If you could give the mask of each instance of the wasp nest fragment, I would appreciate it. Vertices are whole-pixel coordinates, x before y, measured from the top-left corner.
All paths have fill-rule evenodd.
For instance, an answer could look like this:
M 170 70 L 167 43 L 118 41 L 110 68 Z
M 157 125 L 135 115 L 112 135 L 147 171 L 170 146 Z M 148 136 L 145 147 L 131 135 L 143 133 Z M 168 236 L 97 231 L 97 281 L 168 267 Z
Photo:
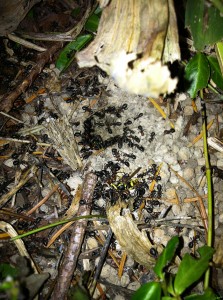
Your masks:
M 94 65 L 98 66 L 109 74 L 121 88 L 131 93 L 152 97 L 157 97 L 161 94 L 170 93 L 174 91 L 177 83 L 177 79 L 172 79 L 168 67 L 164 64 L 168 62 L 172 62 L 180 59 L 180 55 L 176 17 L 174 7 L 173 0 L 131 0 L 127 1 L 117 0 L 112 0 L 105 3 L 102 1 L 99 3 L 103 6 L 107 4 L 103 9 L 97 35 L 93 42 L 85 49 L 76 55 L 80 67 L 90 67 Z
M 154 247 L 150 241 L 145 231 L 140 231 L 134 221 L 129 210 L 130 209 L 122 208 L 118 202 L 117 204 L 107 209 L 107 215 L 110 226 L 123 250 L 136 261 L 140 264 L 150 269 L 154 266 L 155 262 L 155 257 L 151 253 L 151 248 Z M 156 250 L 158 255 L 162 251 L 162 247 L 160 245 L 156 245 Z

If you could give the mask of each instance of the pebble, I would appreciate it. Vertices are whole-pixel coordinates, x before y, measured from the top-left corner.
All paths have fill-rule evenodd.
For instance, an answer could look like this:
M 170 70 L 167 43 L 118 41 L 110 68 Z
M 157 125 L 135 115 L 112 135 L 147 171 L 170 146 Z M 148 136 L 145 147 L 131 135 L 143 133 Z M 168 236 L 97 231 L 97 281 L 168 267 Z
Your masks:
M 169 181 L 171 181 L 169 182 L 175 185 L 179 182 L 179 179 L 175 176 L 171 176 Z
M 219 223 L 223 223 L 223 214 L 222 212 L 219 216 L 218 221 L 219 219 Z
M 190 151 L 187 147 L 183 147 L 179 150 L 178 154 L 178 158 L 181 160 L 187 161 L 190 157 Z
M 219 159 L 217 162 L 217 167 L 219 168 L 223 168 L 223 159 Z
M 195 147 L 193 154 L 193 156 L 197 158 L 197 159 L 202 157 L 203 156 L 203 152 L 202 149 L 196 148 Z
M 125 300 L 125 298 L 124 297 L 120 295 L 116 295 L 114 298 L 114 300 Z
M 98 243 L 96 239 L 92 237 L 88 237 L 87 242 L 88 249 L 93 249 L 97 247 L 98 247 Z
M 165 194 L 168 199 L 172 199 L 176 197 L 176 192 L 174 188 L 168 188 L 165 192 Z
M 119 280 L 118 281 L 117 271 L 113 268 L 107 264 L 102 268 L 101 275 L 101 277 L 105 278 L 107 280 L 111 283 L 113 284 L 117 284 Z
M 186 106 L 184 109 L 184 115 L 187 116 L 191 116 L 192 115 L 194 111 L 192 106 L 190 105 L 191 106 Z
M 189 180 L 195 176 L 194 171 L 194 169 L 189 167 L 185 168 L 183 171 L 183 175 L 184 179 Z
M 154 236 L 153 240 L 155 244 L 158 243 L 158 244 L 162 244 L 162 240 L 165 235 L 165 231 L 159 228 L 155 228 L 153 232 Z
M 129 256 L 127 256 L 127 261 L 126 259 L 125 266 L 127 267 L 131 267 L 129 268 L 133 267 L 134 263 L 135 263 L 133 259 Z
M 165 162 L 171 165 L 175 164 L 177 160 L 177 158 L 176 154 L 172 152 L 173 153 L 169 153 L 165 154 L 164 158 L 163 159 Z
M 136 290 L 141 286 L 139 282 L 137 281 L 136 281 L 129 283 L 129 284 L 127 288 L 134 291 Z
M 175 216 L 178 216 L 182 215 L 182 210 L 180 206 L 178 205 L 173 205 L 172 207 L 172 211 Z
M 130 279 L 127 273 L 124 273 L 122 276 L 120 281 L 121 285 L 121 286 L 125 287 L 130 283 Z
M 45 204 L 44 204 L 40 206 L 40 211 L 45 212 L 43 213 L 48 213 L 49 209 L 49 207 Z
M 206 158 L 202 157 L 198 159 L 197 162 L 199 166 L 204 166 L 205 164 L 205 159 Z

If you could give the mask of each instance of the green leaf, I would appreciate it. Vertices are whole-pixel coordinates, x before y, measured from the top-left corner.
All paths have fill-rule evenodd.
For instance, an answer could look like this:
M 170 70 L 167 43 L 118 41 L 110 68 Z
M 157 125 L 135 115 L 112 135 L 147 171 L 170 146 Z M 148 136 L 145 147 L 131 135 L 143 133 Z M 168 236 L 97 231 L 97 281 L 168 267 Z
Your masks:
M 205 246 L 202 247 L 198 249 L 199 255 L 200 253 L 200 257 L 199 259 L 195 259 L 192 257 L 187 253 L 184 256 L 182 260 L 175 278 L 174 285 L 174 290 L 177 295 L 178 295 L 182 294 L 185 290 L 187 288 L 192 284 L 194 283 L 201 277 L 208 267 L 209 262 L 213 255 L 214 251 L 214 249 L 205 245 Z
M 215 49 L 215 50 L 219 64 L 221 70 L 222 76 L 223 74 L 223 42 L 218 42 L 217 44 L 216 42 Z
M 220 298 L 211 290 L 213 289 L 207 288 L 209 289 L 205 290 L 204 294 L 200 295 L 195 294 L 191 295 L 185 297 L 184 300 L 215 300 Z
M 160 283 L 156 282 L 150 282 L 143 285 L 135 292 L 131 298 L 131 300 L 157 300 L 161 299 L 161 287 Z
M 216 58 L 212 56 L 207 56 L 211 69 L 211 78 L 217 86 L 219 88 L 223 90 L 223 79 L 221 71 L 217 58 Z
M 163 270 L 171 261 L 175 254 L 175 252 L 179 244 L 179 238 L 180 237 L 176 236 L 172 238 L 171 239 L 167 244 L 167 245 L 159 257 L 154 268 L 154 270 L 158 277 L 162 280 L 164 280 L 165 274 L 163 271 Z
M 12 276 L 10 277 L 15 278 L 18 274 L 18 270 L 10 265 L 11 264 L 3 263 L 1 264 L 0 265 L 0 279 L 2 280 L 8 276 Z
M 196 97 L 198 91 L 206 87 L 207 87 L 208 82 L 210 75 L 210 67 L 207 59 L 205 55 L 201 53 L 198 53 L 190 60 L 185 69 L 185 79 L 189 82 L 190 86 L 187 90 L 191 97 L 194 98 Z
M 61 72 L 65 70 L 71 63 L 73 60 L 75 56 L 75 52 L 80 50 L 92 39 L 92 35 L 90 34 L 85 34 L 87 35 L 82 35 L 78 36 L 75 40 L 67 44 L 61 52 L 56 62 L 56 66 Z
M 174 295 L 175 294 L 173 284 L 173 276 L 171 273 L 170 276 L 168 279 L 167 285 L 167 289 L 168 293 L 171 293 L 169 294 Z
M 174 298 L 169 296 L 165 296 L 160 299 L 162 300 L 173 300 Z
M 100 18 L 99 19 L 98 15 L 94 14 L 92 14 L 88 19 L 85 25 L 85 29 L 91 32 L 95 33 L 97 30 Z
M 193 38 L 194 46 L 198 51 L 202 51 L 206 45 L 213 44 L 221 40 L 223 36 L 223 18 L 221 15 L 219 10 L 213 6 L 207 5 L 207 1 L 203 0 L 196 1 L 192 0 L 188 0 L 186 5 L 185 24 L 190 30 Z

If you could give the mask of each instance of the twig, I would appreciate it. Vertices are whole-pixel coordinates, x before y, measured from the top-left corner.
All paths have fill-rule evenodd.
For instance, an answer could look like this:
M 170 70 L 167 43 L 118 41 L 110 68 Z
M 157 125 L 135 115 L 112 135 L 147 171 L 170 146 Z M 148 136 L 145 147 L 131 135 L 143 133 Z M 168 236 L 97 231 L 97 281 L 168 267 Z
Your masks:
M 37 59 L 38 63 L 33 68 L 27 77 L 23 80 L 21 84 L 20 84 L 11 92 L 5 96 L 2 97 L 1 103 L 1 107 L 2 111 L 7 112 L 8 112 L 12 109 L 14 101 L 23 93 L 25 92 L 27 88 L 31 85 L 38 75 L 43 69 L 45 65 L 53 56 L 63 45 L 63 44 L 59 42 L 57 43 L 56 43 L 50 48 L 46 51 L 40 54 L 39 54 Z
M 7 37 L 11 40 L 26 47 L 27 48 L 33 49 L 40 52 L 46 51 L 48 49 L 39 46 L 33 43 L 27 41 L 19 37 L 12 33 L 13 34 L 8 34 Z
M 19 123 L 24 123 L 24 122 L 10 115 L 0 111 L 0 115 L 1 114 Z
M 4 137 L 0 137 L 0 140 L 4 140 L 6 141 L 13 142 L 18 143 L 16 142 L 21 143 L 30 144 L 33 142 L 29 140 L 24 140 L 13 138 Z M 45 147 L 43 146 L 49 147 L 54 145 L 51 144 L 38 142 L 36 143 L 38 146 L 42 146 Z
M 33 68 L 27 78 L 23 80 L 21 84 L 16 87 L 14 91 L 11 92 L 7 95 L 2 97 L 1 104 L 1 108 L 4 112 L 8 112 L 12 109 L 14 101 L 30 86 L 38 75 L 43 69 L 45 65 L 48 61 L 52 59 L 53 55 L 61 48 L 63 47 L 63 43 L 61 42 L 56 42 L 55 44 L 44 52 L 38 55 L 37 61 L 38 61 L 37 65 Z M 72 35 L 72 39 L 76 38 L 82 30 L 88 16 L 90 15 L 91 11 L 91 1 L 88 1 L 88 5 L 85 13 L 83 17 L 77 25 L 68 32 Z
M 53 189 L 40 201 L 31 209 L 25 214 L 29 216 L 31 214 L 43 204 L 52 196 L 57 189 L 58 189 L 59 185 L 55 185 Z
M 38 169 L 37 166 L 34 165 L 26 171 L 25 172 L 21 177 L 21 178 L 18 184 L 12 188 L 9 192 L 3 195 L 0 199 L 0 207 L 4 206 L 4 205 L 19 189 L 24 185 L 25 185 L 28 180 L 33 177 L 33 176 L 37 170 Z
M 64 259 L 60 267 L 56 284 L 53 292 L 51 298 L 55 300 L 60 300 L 65 299 L 65 297 L 69 288 L 70 284 L 77 262 L 81 249 L 84 237 L 85 230 L 87 225 L 87 220 L 81 220 L 76 222 L 73 228 L 71 235 L 70 241 L 68 247 L 64 256 Z M 78 211 L 77 215 L 82 216 L 89 215 L 91 211 L 92 198 L 94 189 L 97 179 L 96 175 L 92 173 L 88 173 L 85 178 L 83 186 L 82 200 L 84 201 L 85 205 L 80 205 Z
M 93 296 L 94 292 L 96 287 L 97 281 L 100 275 L 102 268 L 104 264 L 105 259 L 110 245 L 113 234 L 112 229 L 111 231 L 111 227 L 108 232 L 107 237 L 102 250 L 101 253 L 100 259 L 97 266 L 94 276 L 94 278 L 92 284 L 90 288 L 90 293 L 93 298 Z

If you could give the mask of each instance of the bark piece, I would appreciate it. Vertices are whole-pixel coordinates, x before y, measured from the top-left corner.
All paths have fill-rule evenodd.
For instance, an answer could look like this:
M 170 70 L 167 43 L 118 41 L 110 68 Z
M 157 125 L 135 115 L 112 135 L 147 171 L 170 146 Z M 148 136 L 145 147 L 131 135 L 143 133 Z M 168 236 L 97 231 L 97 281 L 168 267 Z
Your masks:
M 98 66 L 112 76 L 118 85 L 131 93 L 147 96 L 158 97 L 160 93 L 171 93 L 175 88 L 178 80 L 170 78 L 170 73 L 167 67 L 163 64 L 169 61 L 172 62 L 177 59 L 180 59 L 180 53 L 178 41 L 178 35 L 176 19 L 174 7 L 172 0 L 160 0 L 156 1 L 150 0 L 132 0 L 128 1 L 112 0 L 108 4 L 103 10 L 96 38 L 86 49 L 77 54 L 78 63 L 80 67 L 90 67 L 94 65 Z

